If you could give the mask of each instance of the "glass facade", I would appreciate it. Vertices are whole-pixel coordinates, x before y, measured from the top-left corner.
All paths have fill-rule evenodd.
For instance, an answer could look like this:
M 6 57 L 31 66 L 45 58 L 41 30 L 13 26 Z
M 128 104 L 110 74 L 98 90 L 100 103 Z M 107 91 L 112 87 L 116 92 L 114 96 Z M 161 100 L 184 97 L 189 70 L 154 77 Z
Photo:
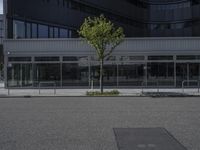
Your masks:
M 55 83 L 57 87 L 90 87 L 92 84 L 95 88 L 99 86 L 99 62 L 93 57 L 84 56 L 80 57 L 74 56 L 62 56 L 40 57 L 36 56 L 31 58 L 29 57 L 8 57 L 8 66 L 7 70 L 8 78 L 8 87 L 28 87 L 49 86 L 53 86 L 52 83 Z M 183 81 L 194 80 L 200 80 L 200 61 L 194 60 L 187 61 L 183 60 L 178 60 L 179 56 L 113 56 L 105 61 L 104 70 L 104 85 L 108 87 L 139 87 L 143 86 L 152 87 L 158 86 L 163 87 L 181 87 L 183 82 Z M 188 86 L 197 86 L 197 83 L 188 83 Z M 173 60 L 169 60 L 172 58 L 176 58 L 176 62 Z M 197 58 L 200 57 L 193 55 Z M 46 83 L 43 86 L 42 83 Z M 162 60 L 165 58 L 167 60 Z
M 21 21 L 17 21 L 17 20 L 13 22 L 13 36 L 16 40 L 17 39 L 25 38 L 25 23 Z
M 47 25 L 30 22 L 27 22 L 19 20 L 13 20 L 13 38 L 16 39 L 34 38 L 68 38 L 77 37 L 77 35 L 76 30 L 72 29 L 63 28 L 59 27 L 55 27 Z M 75 34 L 72 34 L 73 33 Z

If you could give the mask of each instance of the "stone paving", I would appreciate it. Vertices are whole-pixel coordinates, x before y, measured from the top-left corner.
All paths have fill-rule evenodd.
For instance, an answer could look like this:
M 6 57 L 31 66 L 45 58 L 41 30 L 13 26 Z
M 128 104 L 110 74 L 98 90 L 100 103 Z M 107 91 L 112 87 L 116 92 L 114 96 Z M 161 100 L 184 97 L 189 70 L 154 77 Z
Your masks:
M 0 98 L 0 150 L 118 150 L 113 129 L 120 128 L 155 128 L 159 127 L 164 128 L 168 131 L 184 146 L 189 150 L 200 150 L 200 101 L 199 97 L 171 98 L 132 97 L 48 97 L 39 97 L 23 98 Z

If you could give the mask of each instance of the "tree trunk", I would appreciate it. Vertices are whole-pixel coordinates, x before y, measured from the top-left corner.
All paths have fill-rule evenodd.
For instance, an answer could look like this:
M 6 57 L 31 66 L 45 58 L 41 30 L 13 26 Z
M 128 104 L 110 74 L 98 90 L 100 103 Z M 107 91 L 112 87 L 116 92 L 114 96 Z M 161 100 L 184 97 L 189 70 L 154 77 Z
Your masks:
M 100 86 L 101 94 L 103 94 L 103 85 L 104 87 L 103 80 L 103 70 L 104 60 L 102 58 L 100 61 Z

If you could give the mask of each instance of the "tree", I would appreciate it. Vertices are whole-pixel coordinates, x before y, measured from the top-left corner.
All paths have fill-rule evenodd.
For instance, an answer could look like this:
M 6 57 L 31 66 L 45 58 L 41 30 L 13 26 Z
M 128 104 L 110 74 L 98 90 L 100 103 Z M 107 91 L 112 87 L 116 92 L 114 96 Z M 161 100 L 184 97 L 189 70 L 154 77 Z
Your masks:
M 123 40 L 123 39 L 125 36 L 121 27 L 115 27 L 113 23 L 104 17 L 104 15 L 100 15 L 99 17 L 89 18 L 91 17 L 86 18 L 84 22 L 81 26 L 79 31 L 78 32 L 80 36 L 86 39 L 86 40 L 96 51 L 97 56 L 100 63 L 100 85 L 101 93 L 103 93 L 103 74 L 104 60 L 111 55 L 111 54 L 114 50 Z

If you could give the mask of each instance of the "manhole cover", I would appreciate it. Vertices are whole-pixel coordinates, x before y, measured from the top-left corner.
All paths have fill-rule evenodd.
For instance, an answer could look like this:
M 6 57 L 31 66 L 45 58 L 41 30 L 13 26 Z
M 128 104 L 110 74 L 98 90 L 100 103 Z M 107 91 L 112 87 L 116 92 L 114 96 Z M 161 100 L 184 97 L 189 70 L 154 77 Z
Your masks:
M 177 141 L 166 129 L 162 128 L 115 128 L 114 131 L 118 147 L 119 150 L 186 150 L 186 148 Z

